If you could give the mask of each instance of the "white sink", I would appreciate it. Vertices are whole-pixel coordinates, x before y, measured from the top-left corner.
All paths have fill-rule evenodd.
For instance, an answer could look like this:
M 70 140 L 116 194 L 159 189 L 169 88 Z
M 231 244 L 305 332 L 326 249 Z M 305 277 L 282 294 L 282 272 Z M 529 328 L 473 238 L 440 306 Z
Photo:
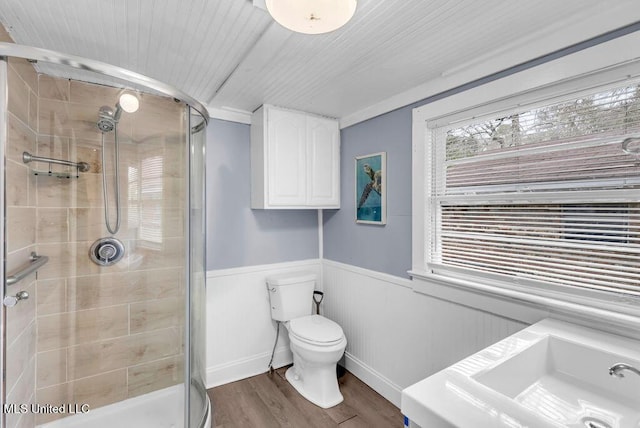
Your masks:
M 420 427 L 532 427 L 640 428 L 640 376 L 630 372 L 624 372 L 624 379 L 609 375 L 609 366 L 623 362 L 640 369 L 640 343 L 634 340 L 554 320 L 544 320 L 505 339 L 404 390 L 402 394 L 402 412 Z

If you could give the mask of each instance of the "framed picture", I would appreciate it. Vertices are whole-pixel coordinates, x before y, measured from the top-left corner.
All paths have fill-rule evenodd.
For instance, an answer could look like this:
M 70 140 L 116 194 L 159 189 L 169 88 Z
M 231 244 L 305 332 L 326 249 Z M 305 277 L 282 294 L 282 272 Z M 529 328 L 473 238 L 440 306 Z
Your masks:
M 355 157 L 355 194 L 356 222 L 365 224 L 386 225 L 386 152 L 381 152 L 362 156 Z

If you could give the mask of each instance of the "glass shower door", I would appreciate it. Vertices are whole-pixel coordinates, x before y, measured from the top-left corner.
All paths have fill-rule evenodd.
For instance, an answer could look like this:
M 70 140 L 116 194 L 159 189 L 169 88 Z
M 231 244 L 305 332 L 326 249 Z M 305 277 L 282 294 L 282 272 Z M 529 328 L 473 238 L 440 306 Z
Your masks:
M 11 59 L 0 62 L 0 135 L 4 166 L 2 173 L 5 217 L 3 260 L 7 278 L 39 256 L 48 256 L 48 263 L 5 288 L 8 296 L 30 295 L 2 309 L 5 355 L 4 403 L 18 406 L 3 413 L 5 427 L 184 427 L 200 427 L 208 409 L 204 378 L 204 126 L 197 126 L 193 134 L 188 106 L 173 99 L 132 90 L 140 99 L 140 109 L 134 113 L 123 113 L 118 123 L 119 157 L 115 153 L 115 130 L 100 130 L 96 124 L 104 105 L 114 109 L 124 89 L 39 74 L 28 61 Z M 121 241 L 125 253 L 118 262 L 102 266 L 91 259 L 93 243 L 105 237 Z M 25 163 L 24 152 L 41 157 L 88 163 L 86 171 L 50 162 Z M 106 226 L 105 215 L 116 225 L 116 181 L 120 187 L 119 198 L 121 227 L 112 233 Z M 109 260 L 112 253 L 107 245 L 102 255 Z M 105 200 L 112 208 L 105 214 Z M 105 194 L 103 182 L 110 184 Z
M 205 272 L 205 188 L 204 171 L 205 165 L 206 126 L 201 116 L 191 109 L 190 122 L 190 138 L 189 175 L 190 186 L 189 219 L 190 229 L 189 236 L 190 288 L 188 298 L 189 311 L 188 330 L 188 361 L 187 376 L 190 381 L 187 427 L 201 427 L 205 421 L 209 404 L 205 384 L 205 328 L 206 324 L 205 313 L 206 306 L 205 283 L 206 279 Z

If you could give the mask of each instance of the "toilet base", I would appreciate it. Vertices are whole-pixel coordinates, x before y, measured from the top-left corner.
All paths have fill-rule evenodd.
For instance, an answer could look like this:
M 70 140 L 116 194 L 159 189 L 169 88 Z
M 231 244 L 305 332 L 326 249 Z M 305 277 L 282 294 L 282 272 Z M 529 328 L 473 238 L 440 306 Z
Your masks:
M 336 406 L 344 400 L 342 395 L 339 390 L 337 379 L 335 375 L 335 365 L 331 366 L 332 377 L 327 378 L 327 373 L 315 373 L 316 381 L 320 380 L 322 384 L 321 391 L 305 391 L 304 384 L 304 380 L 298 375 L 295 365 L 286 370 L 285 376 L 287 380 L 296 390 L 301 395 L 310 402 L 320 407 L 325 409 Z M 318 377 L 323 378 L 321 381 Z

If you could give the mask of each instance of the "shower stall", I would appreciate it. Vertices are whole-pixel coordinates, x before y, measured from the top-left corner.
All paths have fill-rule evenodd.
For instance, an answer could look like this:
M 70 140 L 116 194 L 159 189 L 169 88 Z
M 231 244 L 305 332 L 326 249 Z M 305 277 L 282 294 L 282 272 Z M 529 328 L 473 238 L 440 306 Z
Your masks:
M 210 406 L 204 383 L 205 316 L 204 167 L 205 130 L 209 115 L 202 104 L 171 86 L 114 66 L 65 54 L 0 42 L 0 149 L 3 158 L 0 176 L 3 254 L 0 271 L 3 281 L 0 310 L 2 324 L 1 359 L 2 427 L 103 427 L 198 428 L 210 425 Z

